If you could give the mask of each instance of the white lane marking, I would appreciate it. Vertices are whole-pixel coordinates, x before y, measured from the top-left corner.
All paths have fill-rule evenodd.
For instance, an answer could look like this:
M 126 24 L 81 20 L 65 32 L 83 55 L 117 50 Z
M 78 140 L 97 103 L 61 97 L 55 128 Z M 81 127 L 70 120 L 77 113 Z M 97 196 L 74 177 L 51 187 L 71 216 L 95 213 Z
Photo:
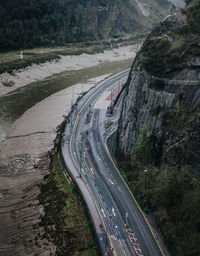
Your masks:
M 118 239 L 114 236 L 116 235 L 112 235 L 109 237 L 113 240 L 117 240 Z
M 126 201 L 129 207 L 130 209 L 131 207 L 131 205 L 127 202 L 129 201 Z
M 112 208 L 112 212 L 115 217 L 116 215 L 114 208 Z
M 121 237 L 120 236 L 120 233 L 118 229 L 118 226 L 116 224 L 115 229 L 115 230 L 117 238 Z
M 110 175 L 110 171 L 108 167 L 107 170 Z
M 84 175 L 86 175 L 84 169 L 81 168 L 82 171 Z
M 118 188 L 120 192 L 122 191 L 119 186 Z
M 123 246 L 123 245 L 120 239 L 119 241 L 122 248 Z M 126 256 L 126 252 L 123 247 L 123 251 Z
M 103 214 L 104 217 L 106 217 L 106 216 L 103 209 L 101 207 L 101 210 Z
M 101 161 L 100 157 L 97 155 L 98 160 Z
M 110 174 L 111 178 L 114 179 L 112 174 Z
M 87 163 L 83 158 L 83 163 L 85 166 L 87 171 L 89 168 Z
M 74 156 L 76 157 L 76 152 L 74 152 Z
M 113 185 L 115 184 L 109 179 L 109 182 Z
M 93 175 L 94 175 L 94 172 L 92 167 L 91 166 L 90 170 Z
M 103 202 L 106 209 L 107 207 L 106 202 L 104 201 Z M 109 213 L 108 211 L 108 215 L 111 215 Z

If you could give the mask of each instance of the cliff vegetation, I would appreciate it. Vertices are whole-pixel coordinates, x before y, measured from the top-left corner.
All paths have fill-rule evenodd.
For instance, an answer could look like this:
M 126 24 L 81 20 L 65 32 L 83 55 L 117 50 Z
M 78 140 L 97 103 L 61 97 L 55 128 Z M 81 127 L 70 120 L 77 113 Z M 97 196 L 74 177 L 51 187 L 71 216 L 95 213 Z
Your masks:
M 144 210 L 153 214 L 170 252 L 173 256 L 200 256 L 200 158 L 200 71 L 200 37 L 199 33 L 200 27 L 200 0 L 196 1 L 187 1 L 187 7 L 181 12 L 168 17 L 163 21 L 150 33 L 134 62 L 125 87 L 125 94 L 119 123 L 117 156 L 119 160 L 120 167 L 126 175 L 128 181 L 135 196 Z
M 143 48 L 142 55 L 140 60 L 140 64 L 148 71 L 152 74 L 158 75 L 162 77 L 165 76 L 169 76 L 170 72 L 180 70 L 183 68 L 183 65 L 188 65 L 190 60 L 200 55 L 199 39 L 200 23 L 200 16 L 199 7 L 200 9 L 200 4 L 197 0 L 194 5 L 193 1 L 188 1 L 188 7 L 182 10 L 182 14 L 176 22 L 176 26 L 172 25 L 175 20 L 171 19 L 167 19 L 161 23 L 161 25 L 156 28 L 146 41 Z M 163 37 L 163 33 L 166 35 Z

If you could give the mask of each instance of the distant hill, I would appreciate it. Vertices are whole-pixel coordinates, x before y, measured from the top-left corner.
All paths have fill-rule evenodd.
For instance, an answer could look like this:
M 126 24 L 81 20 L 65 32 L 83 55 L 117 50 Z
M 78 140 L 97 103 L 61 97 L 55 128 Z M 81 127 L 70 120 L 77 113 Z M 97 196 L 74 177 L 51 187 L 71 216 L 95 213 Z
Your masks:
M 176 8 L 167 0 L 156 0 L 152 1 L 146 0 L 36 0 L 8 0 L 0 2 L 0 15 L 1 19 L 0 26 L 0 50 L 16 49 L 23 48 L 29 48 L 38 46 L 61 45 L 70 42 L 77 42 L 82 41 L 103 39 L 108 37 L 115 38 L 146 32 L 150 30 L 152 26 Z

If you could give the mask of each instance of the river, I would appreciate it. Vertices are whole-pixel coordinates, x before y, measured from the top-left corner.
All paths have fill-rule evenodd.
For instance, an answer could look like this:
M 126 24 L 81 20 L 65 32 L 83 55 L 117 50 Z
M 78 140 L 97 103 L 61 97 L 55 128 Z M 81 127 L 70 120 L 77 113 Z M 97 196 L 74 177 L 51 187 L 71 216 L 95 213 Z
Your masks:
M 56 92 L 78 83 L 85 83 L 88 79 L 109 73 L 115 73 L 127 68 L 131 65 L 133 58 L 122 61 L 108 62 L 102 63 L 96 66 L 79 70 L 73 71 L 66 71 L 56 75 L 50 77 L 44 80 L 37 82 L 32 83 L 27 86 L 22 87 L 10 93 L 0 97 L 0 141 L 4 140 L 9 129 L 12 123 L 23 114 L 26 110 L 30 108 L 37 103 Z

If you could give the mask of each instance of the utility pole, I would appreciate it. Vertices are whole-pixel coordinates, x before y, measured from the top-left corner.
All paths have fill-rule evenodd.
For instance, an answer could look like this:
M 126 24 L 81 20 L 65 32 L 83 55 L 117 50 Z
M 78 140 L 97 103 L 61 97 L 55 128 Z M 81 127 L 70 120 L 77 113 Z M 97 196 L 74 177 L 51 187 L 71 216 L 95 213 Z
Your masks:
M 110 114 L 112 114 L 113 110 L 113 89 L 111 87 L 111 103 L 110 110 Z
M 71 106 L 72 111 L 71 116 L 72 121 L 71 119 L 71 125 L 73 125 L 73 121 L 74 107 L 75 107 L 74 102 L 74 84 L 72 87 L 72 93 Z
M 147 190 L 146 185 L 147 185 L 146 182 L 147 171 L 148 172 L 145 168 L 144 172 L 145 174 L 145 200 L 146 198 L 146 188 Z
M 20 54 L 20 58 L 23 59 L 23 51 L 21 51 Z
M 73 86 L 72 90 L 73 88 L 72 92 L 73 104 L 74 102 L 74 84 Z
M 81 147 L 79 149 L 79 155 L 80 167 L 80 171 L 79 176 L 80 174 L 79 178 L 81 178 L 82 164 L 82 142 L 80 143 Z

